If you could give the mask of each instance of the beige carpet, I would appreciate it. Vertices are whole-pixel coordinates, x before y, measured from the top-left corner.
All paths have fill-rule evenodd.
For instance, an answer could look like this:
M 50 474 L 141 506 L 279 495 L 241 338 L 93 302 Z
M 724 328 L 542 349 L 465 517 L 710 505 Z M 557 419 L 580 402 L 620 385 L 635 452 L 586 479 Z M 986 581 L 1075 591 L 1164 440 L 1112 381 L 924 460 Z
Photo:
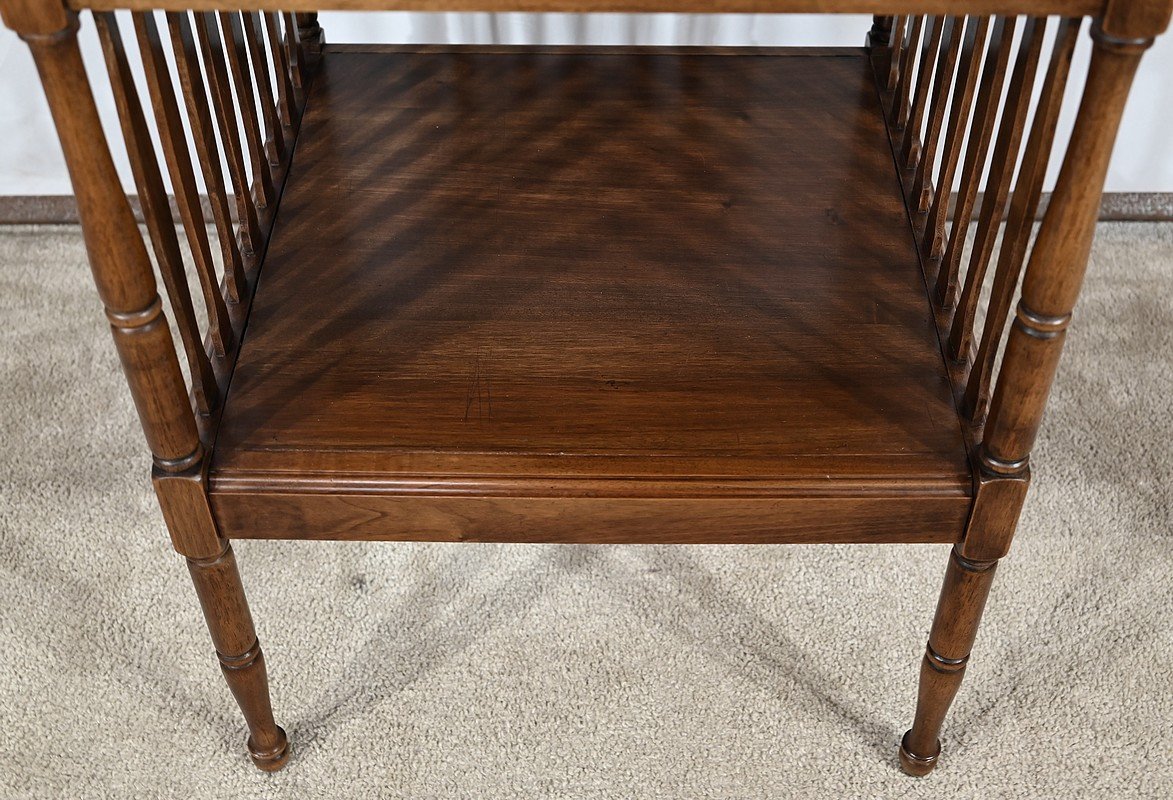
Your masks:
M 269 661 L 278 717 L 291 736 L 295 754 L 285 772 L 265 777 L 246 761 L 242 721 L 221 681 L 183 563 L 171 550 L 147 480 L 147 458 L 74 229 L 0 229 L 0 625 L 0 797 L 772 798 L 777 797 L 1173 797 L 1173 320 L 1173 225 L 1105 225 L 1035 462 L 1037 482 L 1014 552 L 999 574 L 969 677 L 945 731 L 945 755 L 936 775 L 916 781 L 898 772 L 894 749 L 912 714 L 917 667 L 947 556 L 945 547 L 620 547 L 241 543 L 237 550 Z

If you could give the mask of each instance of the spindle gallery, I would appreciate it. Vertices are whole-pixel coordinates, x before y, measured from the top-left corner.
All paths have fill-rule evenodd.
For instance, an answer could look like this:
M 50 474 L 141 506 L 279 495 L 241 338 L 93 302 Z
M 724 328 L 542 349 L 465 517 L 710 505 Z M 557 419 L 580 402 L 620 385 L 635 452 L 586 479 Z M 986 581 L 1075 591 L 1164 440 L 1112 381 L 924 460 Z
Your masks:
M 279 770 L 291 748 L 271 709 L 265 665 L 230 542 L 250 538 L 596 543 L 950 543 L 953 547 L 923 660 L 913 726 L 894 747 L 907 772 L 924 776 L 938 763 L 942 723 L 966 671 L 990 584 L 1012 540 L 1030 477 L 1030 456 L 1083 277 L 1110 155 L 1133 76 L 1145 51 L 1169 23 L 1173 0 L 529 0 L 336 0 L 331 10 L 848 12 L 878 14 L 862 48 L 603 48 L 327 45 L 315 13 L 296 0 L 239 7 L 219 0 L 0 0 L 4 20 L 32 49 L 72 178 L 94 277 L 153 459 L 152 479 L 175 550 L 186 559 L 223 673 L 249 727 L 247 749 L 260 769 Z M 111 86 L 146 230 L 139 233 L 91 93 L 97 81 Z M 95 26 L 107 74 L 88 74 L 77 45 L 79 26 Z M 1068 83 L 1084 86 L 1071 137 L 1060 144 L 1057 130 Z M 1048 164 L 1062 145 L 1062 168 L 1036 239 L 1032 237 Z M 1093 52 L 1087 74 L 1071 75 L 1078 39 L 1090 35 Z

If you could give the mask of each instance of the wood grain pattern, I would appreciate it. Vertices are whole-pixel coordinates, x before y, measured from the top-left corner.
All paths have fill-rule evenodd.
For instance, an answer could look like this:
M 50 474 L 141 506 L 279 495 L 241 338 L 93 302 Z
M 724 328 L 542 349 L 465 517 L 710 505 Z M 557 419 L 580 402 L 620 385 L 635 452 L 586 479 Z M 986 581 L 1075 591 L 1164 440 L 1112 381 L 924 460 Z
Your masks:
M 910 106 L 908 116 L 901 121 L 904 137 L 900 152 L 900 162 L 904 170 L 914 170 L 919 163 L 922 143 L 921 130 L 927 108 L 929 91 L 935 71 L 934 67 L 939 53 L 946 22 L 952 19 L 939 16 L 931 16 L 925 22 L 924 40 L 919 52 L 920 62 L 916 77 L 915 90 L 909 98 Z
M 992 402 L 981 454 L 983 467 L 994 474 L 1013 476 L 1025 471 L 1041 421 L 1064 341 L 1084 275 L 1094 233 L 1094 222 L 1113 146 L 1129 90 L 1142 56 L 1152 41 L 1120 42 L 1093 26 L 1095 45 L 1081 106 L 1057 186 L 1028 263 L 1017 312 L 1008 339 Z
M 236 92 L 237 106 L 244 131 L 257 205 L 261 209 L 267 209 L 275 200 L 272 171 L 257 110 L 257 99 L 242 16 L 238 13 L 221 12 L 218 16 Z M 261 72 L 260 76 L 267 82 L 267 72 Z
M 278 113 L 278 105 L 270 79 L 271 70 L 265 44 L 264 22 L 260 13 L 244 13 L 244 35 L 255 76 L 258 100 L 264 121 L 267 136 L 266 143 L 270 164 L 278 164 L 286 153 L 284 124 Z
M 900 60 L 897 67 L 897 82 L 894 90 L 889 113 L 893 129 L 897 131 L 905 131 L 911 110 L 910 100 L 914 81 L 914 69 L 925 21 L 925 16 L 914 16 L 909 19 L 907 31 L 904 42 L 900 50 Z M 902 154 L 899 161 L 903 163 L 907 159 Z
M 180 471 L 203 455 L 189 399 L 147 251 L 129 207 L 111 157 L 77 42 L 76 18 L 67 29 L 48 35 L 25 35 L 41 79 L 74 186 L 93 277 L 154 463 L 165 471 Z
M 916 172 L 909 199 L 910 209 L 920 214 L 927 213 L 933 200 L 934 190 L 931 178 L 937 162 L 937 154 L 941 141 L 941 131 L 954 74 L 961 51 L 963 39 L 962 35 L 965 19 L 958 17 L 948 17 L 945 21 L 942 35 L 941 56 L 937 61 L 933 83 L 933 95 L 929 105 L 921 153 L 916 165 Z
M 493 494 L 497 479 L 519 481 L 527 498 L 594 493 L 630 480 L 619 496 L 656 498 L 670 479 L 688 483 L 676 496 L 730 496 L 742 490 L 784 496 L 788 486 L 841 496 L 891 495 L 892 511 L 915 510 L 926 493 L 964 510 L 972 481 L 895 175 L 883 149 L 883 120 L 863 51 L 820 57 L 560 53 L 348 52 L 327 47 L 236 372 L 210 478 L 213 492 L 296 494 L 324 481 L 341 493 L 372 480 L 383 495 L 444 494 L 452 485 Z M 330 212 L 357 198 L 366 211 L 361 220 Z M 516 514 L 518 531 L 498 530 L 503 539 L 538 535 Z M 450 535 L 488 529 L 487 523 L 461 519 Z M 817 144 L 824 156 L 816 161 L 794 157 Z

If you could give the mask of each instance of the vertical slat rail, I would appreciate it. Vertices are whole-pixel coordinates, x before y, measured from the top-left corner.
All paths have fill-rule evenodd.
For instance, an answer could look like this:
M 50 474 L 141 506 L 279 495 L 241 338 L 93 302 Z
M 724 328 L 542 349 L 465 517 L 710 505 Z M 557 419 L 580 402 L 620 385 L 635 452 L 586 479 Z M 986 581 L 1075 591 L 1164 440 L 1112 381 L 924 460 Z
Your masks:
M 220 289 L 204 216 L 173 84 L 165 56 L 162 40 L 154 14 L 150 12 L 135 12 L 133 18 L 152 105 L 154 110 L 162 148 L 174 189 L 176 202 L 192 254 L 209 320 L 209 336 L 216 355 L 225 357 L 234 344 L 235 338 L 226 304 Z
M 934 73 L 934 66 L 941 44 L 945 17 L 931 16 L 928 20 L 920 55 L 920 61 L 914 93 L 911 98 L 907 118 L 903 127 L 903 138 L 899 156 L 900 163 L 904 170 L 914 170 L 919 163 L 922 145 L 921 134 L 921 127 L 925 116 L 930 86 Z
M 1081 106 L 1054 193 L 1028 263 L 1015 317 L 1011 328 L 991 404 L 979 459 L 982 469 L 992 476 L 1015 477 L 1025 473 L 1087 264 L 1107 168 L 1130 87 L 1143 52 L 1152 44 L 1152 38 L 1110 34 L 1098 23 L 1093 26 L 1094 49 Z
M 288 54 L 290 75 L 294 87 L 299 96 L 299 106 L 304 95 L 303 91 L 306 77 L 303 70 L 305 59 L 300 37 L 298 25 L 294 14 L 286 12 L 282 14 L 285 30 L 284 43 Z
M 256 81 L 257 92 L 267 136 L 266 144 L 270 165 L 277 166 L 286 152 L 284 124 L 278 109 L 278 105 L 270 80 L 271 74 L 268 57 L 265 47 L 264 23 L 259 12 L 245 12 L 243 31 Z
M 906 14 L 895 17 L 891 38 L 891 48 L 886 66 L 886 78 L 883 82 L 886 93 L 894 93 L 899 83 L 900 69 L 906 44 L 905 33 L 909 18 Z
M 964 17 L 949 17 L 945 20 L 942 38 L 941 52 L 933 82 L 933 92 L 929 108 L 922 148 L 911 190 L 910 204 L 913 210 L 919 214 L 927 213 L 933 200 L 934 188 L 932 181 L 932 171 L 937 159 L 946 107 L 962 43 L 962 29 L 964 25 Z M 949 186 L 938 184 L 944 187 L 942 191 L 948 195 Z
M 962 291 L 948 341 L 948 354 L 956 362 L 965 363 L 970 359 L 974 324 L 983 285 L 1016 169 L 1022 136 L 1030 108 L 1032 94 L 1045 36 L 1046 18 L 1030 18 L 1025 25 L 1017 59 L 1004 102 L 999 131 L 984 192 L 978 227 Z M 954 227 L 960 230 L 962 219 L 956 219 Z
M 936 184 L 938 188 L 925 222 L 922 247 L 928 260 L 939 260 L 943 252 L 951 192 L 960 160 L 980 69 L 981 55 L 984 51 L 990 26 L 990 17 L 982 16 L 968 18 L 959 57 L 959 66 L 949 113 L 941 159 L 941 165 Z
M 219 12 L 218 16 L 228 56 L 228 61 L 244 128 L 258 209 L 268 209 L 275 199 L 271 167 L 266 151 L 265 141 L 257 114 L 257 103 L 242 19 L 239 12 Z
M 942 309 L 949 310 L 955 307 L 958 277 L 969 223 L 978 193 L 998 113 L 998 107 L 1013 48 L 1013 41 L 1017 20 L 1012 17 L 999 17 L 995 22 L 974 108 L 972 125 L 966 146 L 960 186 L 947 245 L 939 267 L 936 289 L 936 299 Z
M 246 284 L 241 255 L 228 203 L 226 187 L 212 117 L 202 76 L 192 24 L 186 12 L 167 12 L 166 17 L 195 146 L 208 194 L 221 248 L 228 299 L 233 304 L 239 303 L 246 289 Z
M 1024 154 L 1004 231 L 980 345 L 967 384 L 963 409 L 975 427 L 984 421 L 997 350 L 1001 342 L 1027 250 L 1038 210 L 1074 51 L 1082 19 L 1061 20 Z
M 223 146 L 240 226 L 240 248 L 242 257 L 251 262 L 255 259 L 260 237 L 258 218 L 246 167 L 246 158 L 238 127 L 237 116 L 224 50 L 222 46 L 215 12 L 199 12 L 194 15 L 194 22 L 212 100 L 212 107 Z
M 889 112 L 889 118 L 892 129 L 898 132 L 903 132 L 908 122 L 911 109 L 909 102 L 912 89 L 913 72 L 925 19 L 922 14 L 910 18 L 907 35 L 901 50 L 899 64 L 897 68 L 897 83 L 893 91 L 892 102 Z
M 20 32 L 32 52 L 58 133 L 74 189 L 93 276 L 156 468 L 164 474 L 180 474 L 199 463 L 204 453 L 169 327 L 158 292 L 152 265 L 112 160 L 77 41 L 78 17 L 46 2 L 33 11 L 5 7 L 5 21 Z
M 208 416 L 220 401 L 220 392 L 211 362 L 204 347 L 186 277 L 183 260 L 166 192 L 117 21 L 113 12 L 94 14 L 105 58 L 145 222 L 153 245 L 159 270 L 165 284 L 188 363 L 193 397 L 198 413 Z
M 283 43 L 279 18 L 276 13 L 268 12 L 262 14 L 276 76 L 278 103 L 281 122 L 287 129 L 295 125 L 298 118 L 298 105 L 291 77 L 287 51 Z

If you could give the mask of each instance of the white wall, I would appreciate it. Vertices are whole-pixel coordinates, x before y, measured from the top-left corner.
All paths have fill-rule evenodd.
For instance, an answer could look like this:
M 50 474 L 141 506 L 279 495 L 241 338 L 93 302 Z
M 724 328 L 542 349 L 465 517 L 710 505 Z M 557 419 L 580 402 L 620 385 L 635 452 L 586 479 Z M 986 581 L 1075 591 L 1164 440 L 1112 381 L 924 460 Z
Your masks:
M 860 45 L 870 25 L 870 17 L 855 16 L 705 15 L 652 15 L 408 14 L 352 14 L 338 12 L 321 14 L 329 41 L 433 43 L 585 44 Z M 49 115 L 26 47 L 10 32 L 0 27 L 0 194 L 70 194 L 68 178 Z M 1173 42 L 1172 33 L 1153 48 L 1141 70 L 1123 126 L 1107 187 L 1109 191 L 1173 192 Z M 117 131 L 117 123 L 92 24 L 83 19 L 82 50 L 98 78 L 93 85 L 109 132 Z M 1085 32 L 1077 57 L 1075 75 L 1084 74 L 1090 43 Z M 1067 102 L 1061 137 L 1075 114 L 1075 102 Z M 119 166 L 129 189 L 129 170 L 124 162 Z M 1078 80 L 1071 88 L 1073 94 L 1082 87 Z

